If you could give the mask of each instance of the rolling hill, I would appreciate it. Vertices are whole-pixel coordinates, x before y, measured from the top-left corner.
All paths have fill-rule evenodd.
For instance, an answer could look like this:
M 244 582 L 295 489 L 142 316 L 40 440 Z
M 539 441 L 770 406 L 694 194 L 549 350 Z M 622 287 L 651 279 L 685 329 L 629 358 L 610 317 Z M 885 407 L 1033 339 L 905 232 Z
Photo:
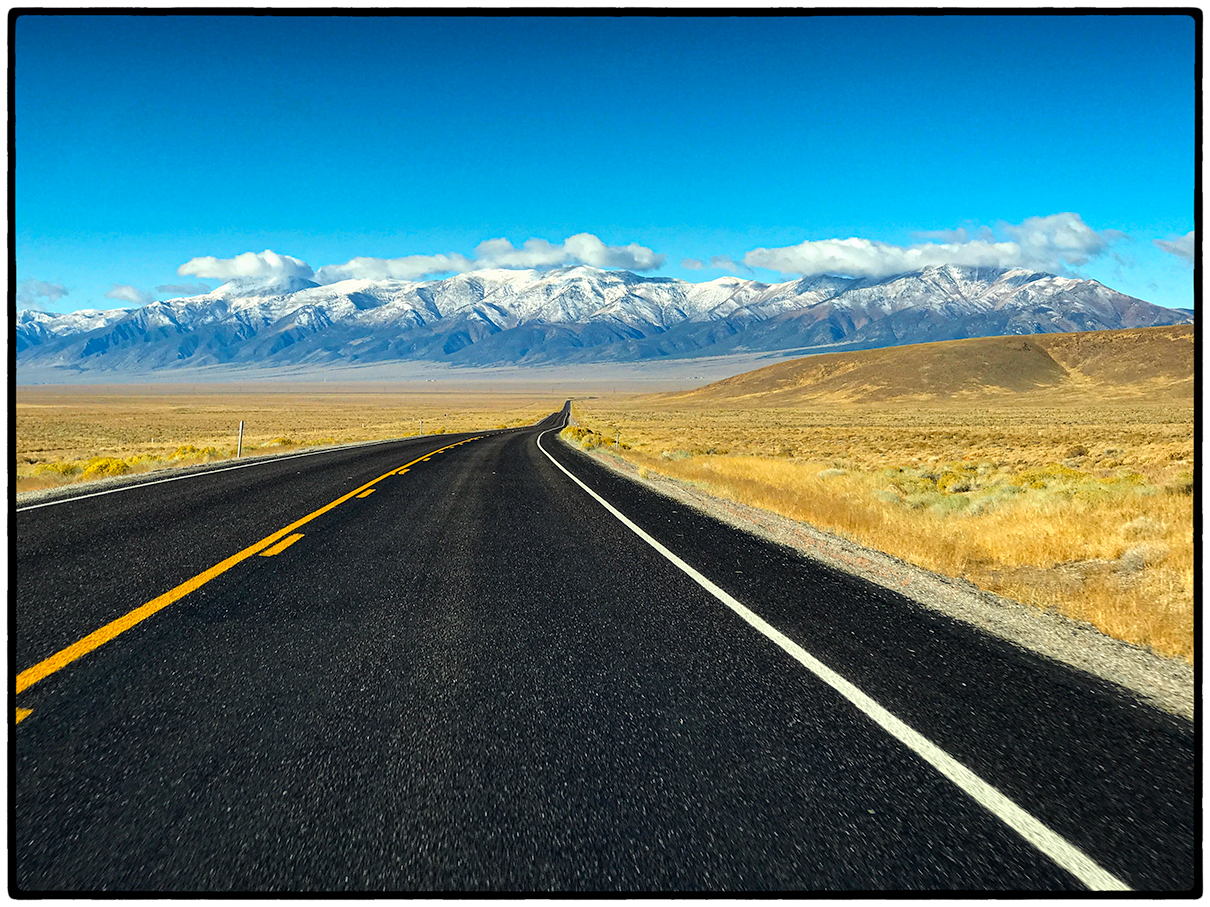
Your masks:
M 1045 392 L 1094 395 L 1100 400 L 1140 398 L 1193 400 L 1195 331 L 1192 325 L 1102 331 L 977 338 L 853 352 L 828 353 L 784 362 L 739 375 L 666 399 L 697 405 L 784 407 L 844 402 L 869 403 L 897 400 L 918 401 Z

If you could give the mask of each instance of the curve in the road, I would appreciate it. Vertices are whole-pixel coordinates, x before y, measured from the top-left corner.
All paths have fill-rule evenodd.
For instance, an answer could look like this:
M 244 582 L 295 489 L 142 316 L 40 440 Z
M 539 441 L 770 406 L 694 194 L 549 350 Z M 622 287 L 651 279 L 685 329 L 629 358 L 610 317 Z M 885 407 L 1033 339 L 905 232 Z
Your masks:
M 178 590 L 238 552 L 256 552 L 121 637 L 24 692 L 20 704 L 35 711 L 11 736 L 16 797 L 12 884 L 15 891 L 785 890 L 1069 890 L 1121 881 L 1139 891 L 1201 891 L 1195 730 L 1089 678 L 656 495 L 543 432 L 564 425 L 568 407 L 520 433 L 480 432 L 482 440 L 435 457 L 433 448 L 473 437 L 414 438 L 367 450 L 337 451 L 18 514 L 13 535 L 15 615 L 9 663 L 36 666 L 166 589 Z M 1029 816 L 1014 825 L 971 794 L 992 787 Z M 1068 841 L 1108 876 L 1053 856 L 1055 841 Z M 631 523 L 724 594 L 720 595 L 631 529 Z M 909 741 L 886 732 L 895 722 L 920 733 Z M 626 519 L 608 518 L 593 497 L 610 502 Z M 1053 832 L 1040 846 L 1030 835 L 1040 826 Z

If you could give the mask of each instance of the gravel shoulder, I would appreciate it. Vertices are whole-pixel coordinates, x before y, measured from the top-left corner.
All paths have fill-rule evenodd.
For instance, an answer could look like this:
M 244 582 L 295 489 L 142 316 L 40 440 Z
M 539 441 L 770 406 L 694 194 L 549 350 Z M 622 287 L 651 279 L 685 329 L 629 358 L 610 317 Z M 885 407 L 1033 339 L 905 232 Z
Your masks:
M 933 573 L 886 554 L 765 510 L 713 496 L 695 486 L 652 473 L 640 478 L 636 467 L 617 456 L 592 450 L 589 455 L 616 473 L 736 527 L 794 549 L 808 557 L 859 576 L 905 596 L 919 604 L 965 622 L 1012 643 L 1129 689 L 1143 700 L 1170 713 L 1193 721 L 1195 711 L 1196 683 L 1194 667 L 1182 659 L 1162 657 L 1148 650 L 1107 636 L 1088 623 L 983 591 L 967 581 Z

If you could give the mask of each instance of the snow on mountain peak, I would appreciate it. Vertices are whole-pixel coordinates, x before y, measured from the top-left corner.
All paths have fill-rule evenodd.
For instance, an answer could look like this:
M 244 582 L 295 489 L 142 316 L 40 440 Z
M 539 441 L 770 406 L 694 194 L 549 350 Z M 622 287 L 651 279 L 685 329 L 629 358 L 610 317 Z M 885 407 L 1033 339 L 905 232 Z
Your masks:
M 282 296 L 319 286 L 316 282 L 293 275 L 286 276 L 260 277 L 247 277 L 235 278 L 228 281 L 206 295 L 218 298 L 245 298 L 275 296 Z
M 945 265 L 880 279 L 814 275 L 772 285 L 727 275 L 700 283 L 576 265 L 549 270 L 484 269 L 426 281 L 351 279 L 323 285 L 301 278 L 237 278 L 204 295 L 153 303 L 140 309 L 58 316 L 18 313 L 17 348 L 23 360 L 69 362 L 75 335 L 89 334 L 78 357 L 101 368 L 107 357 L 97 349 L 118 351 L 108 361 L 170 366 L 181 364 L 180 335 L 206 331 L 208 353 L 218 361 L 285 362 L 317 350 L 343 357 L 411 358 L 460 357 L 469 362 L 592 357 L 609 347 L 608 356 L 642 358 L 658 347 L 660 355 L 716 354 L 719 350 L 824 348 L 837 343 L 921 342 L 942 337 L 1167 324 L 1192 320 L 1188 314 L 1151 306 L 1096 283 L 1030 271 Z M 534 333 L 509 334 L 528 325 L 559 326 L 537 342 Z

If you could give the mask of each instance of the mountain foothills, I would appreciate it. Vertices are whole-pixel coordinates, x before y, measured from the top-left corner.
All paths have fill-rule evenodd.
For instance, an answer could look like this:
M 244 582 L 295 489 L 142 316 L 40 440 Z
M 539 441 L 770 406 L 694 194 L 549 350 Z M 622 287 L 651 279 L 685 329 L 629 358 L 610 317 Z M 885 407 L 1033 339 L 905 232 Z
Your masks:
M 323 285 L 300 279 L 235 279 L 204 295 L 155 302 L 134 310 L 84 311 L 61 316 L 30 310 L 18 312 L 15 327 L 16 364 L 82 371 L 140 373 L 182 366 L 241 365 L 264 367 L 365 363 L 410 359 L 442 361 L 465 366 L 637 360 L 787 350 L 806 352 L 875 348 L 973 337 L 1082 331 L 1193 323 L 1193 311 L 1163 308 L 1117 292 L 1097 282 L 1025 270 L 941 266 L 878 280 L 817 276 L 773 285 L 728 276 L 701 283 L 579 266 L 552 270 L 480 270 L 433 281 L 349 280 Z
M 694 390 L 666 396 L 665 400 L 691 406 L 784 407 L 855 403 L 954 401 L 993 406 L 998 402 L 1028 400 L 1077 402 L 1089 397 L 1099 403 L 1145 400 L 1154 403 L 1187 403 L 1192 400 L 1195 377 L 1195 328 L 1190 324 L 1135 329 L 977 338 L 915 345 L 905 348 L 830 353 L 782 362 L 706 385 Z

